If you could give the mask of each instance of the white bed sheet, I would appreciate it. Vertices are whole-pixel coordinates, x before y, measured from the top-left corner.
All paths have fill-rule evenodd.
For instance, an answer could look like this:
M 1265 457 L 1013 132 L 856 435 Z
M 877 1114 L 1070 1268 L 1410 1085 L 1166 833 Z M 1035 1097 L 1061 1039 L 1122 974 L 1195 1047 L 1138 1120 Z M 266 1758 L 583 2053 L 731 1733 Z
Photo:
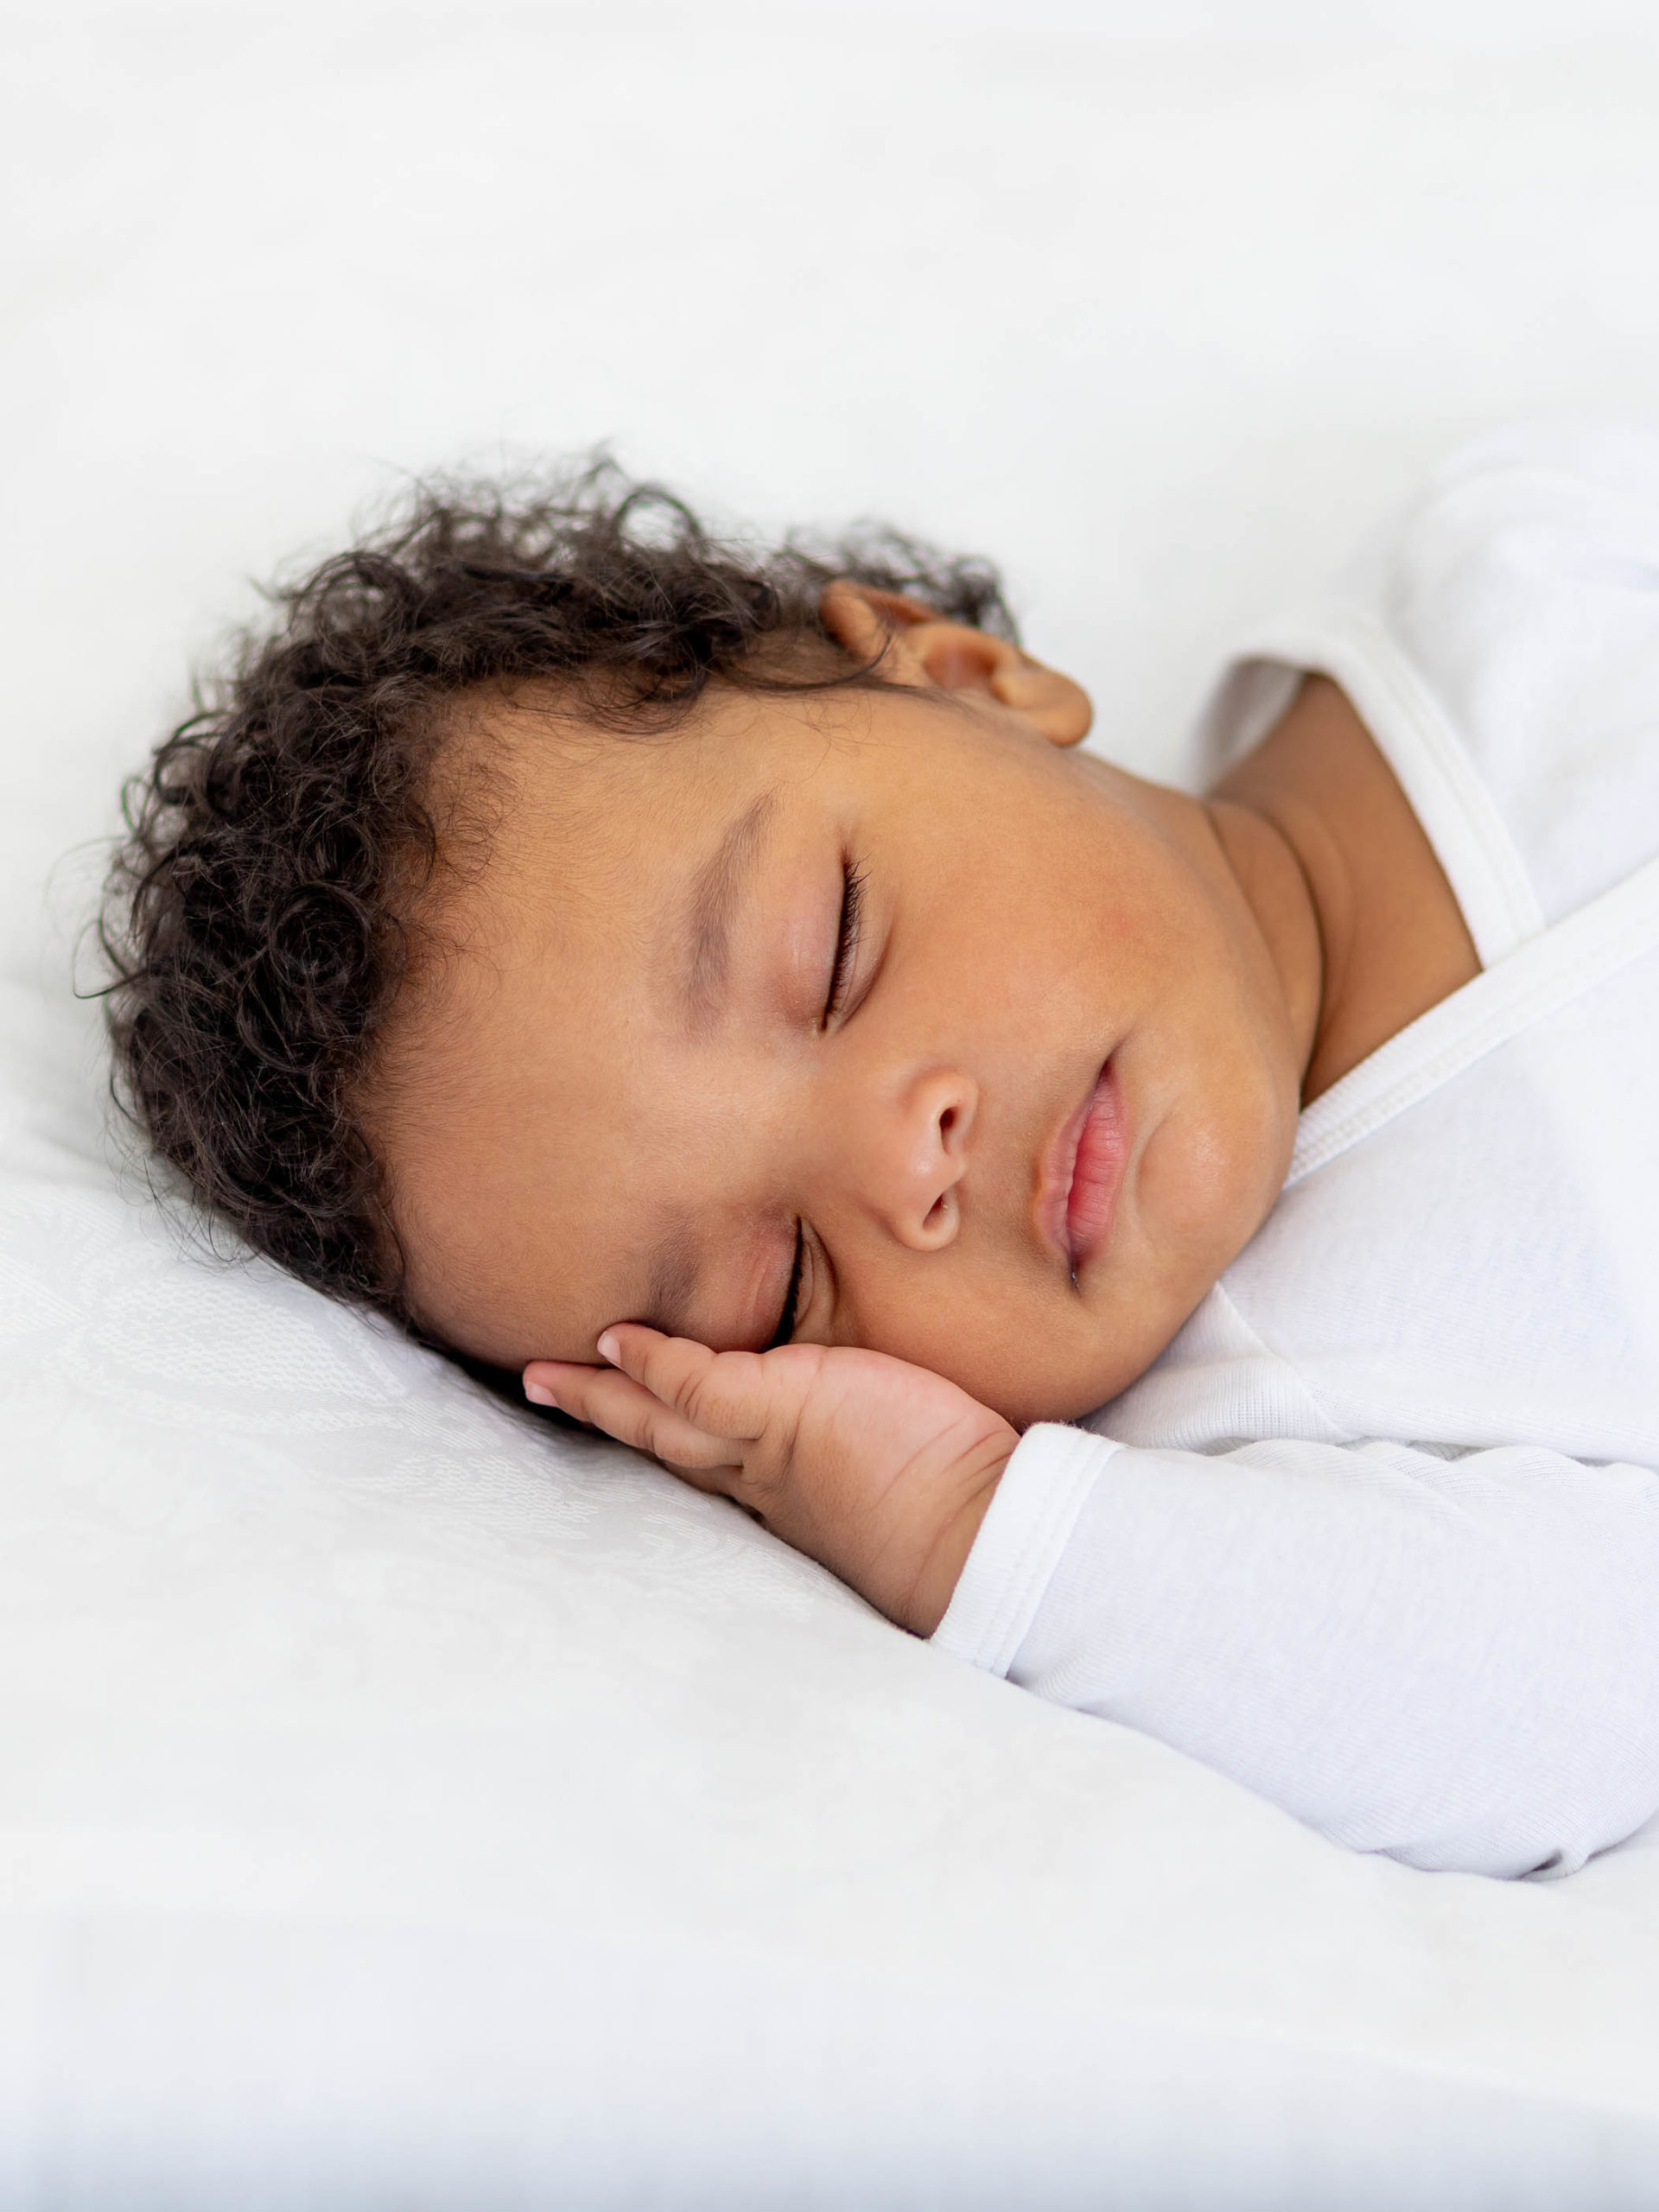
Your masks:
M 397 470 L 613 438 L 623 457 L 763 521 L 881 511 L 1007 560 L 1039 649 L 1095 685 L 1102 741 L 1154 771 L 1179 767 L 1183 723 L 1229 633 L 1315 574 L 1351 527 L 1458 435 L 1523 411 L 1652 408 L 1659 365 L 1659 61 L 1635 11 L 1543 10 L 1426 13 L 1408 45 L 1281 6 L 1246 40 L 1214 9 L 1160 40 L 1122 12 L 981 3 L 965 14 L 583 10 L 460 16 L 146 11 L 12 20 L 1 139 L 10 207 L 0 323 L 10 418 L 0 851 L 0 2202 L 24 2212 L 760 2207 L 1638 2208 L 1659 2199 L 1659 1849 L 1641 1837 L 1566 1884 L 1505 1886 L 1348 1856 L 1179 1756 L 965 1670 L 903 1636 L 736 1514 L 608 1446 L 567 1440 L 257 1266 L 207 1266 L 116 1175 L 99 1117 L 97 1024 L 65 982 L 115 778 L 180 703 L 183 660 L 251 601 L 234 580 L 332 532 Z

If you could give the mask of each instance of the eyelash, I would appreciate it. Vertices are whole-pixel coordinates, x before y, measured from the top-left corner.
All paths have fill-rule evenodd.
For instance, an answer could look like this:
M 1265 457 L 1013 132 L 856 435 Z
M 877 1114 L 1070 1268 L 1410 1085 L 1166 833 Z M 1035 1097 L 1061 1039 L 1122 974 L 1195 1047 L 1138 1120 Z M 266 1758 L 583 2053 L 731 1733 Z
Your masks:
M 861 866 L 843 861 L 843 889 L 836 953 L 823 1019 L 826 1025 L 834 1019 L 844 1001 L 851 969 L 860 942 L 865 875 Z M 794 1259 L 779 1321 L 767 1350 L 787 1344 L 798 1324 L 798 1306 L 804 1271 L 805 1244 L 804 1230 L 798 1224 Z
M 843 861 L 843 894 L 839 923 L 836 951 L 823 1018 L 826 1023 L 834 1019 L 843 1001 L 860 939 L 865 877 L 862 868 L 852 862 Z
M 804 1230 L 798 1224 L 794 1258 L 779 1324 L 766 1349 L 776 1349 L 789 1343 L 798 1323 L 797 1309 L 803 1276 L 805 1251 Z

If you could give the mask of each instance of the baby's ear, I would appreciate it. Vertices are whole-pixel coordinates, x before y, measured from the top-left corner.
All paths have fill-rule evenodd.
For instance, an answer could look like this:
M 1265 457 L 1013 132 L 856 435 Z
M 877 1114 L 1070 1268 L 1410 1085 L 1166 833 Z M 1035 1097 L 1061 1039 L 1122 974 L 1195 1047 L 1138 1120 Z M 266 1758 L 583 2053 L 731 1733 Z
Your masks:
M 881 659 L 883 672 L 893 681 L 921 688 L 984 694 L 1020 715 L 1035 732 L 1058 747 L 1074 746 L 1088 733 L 1093 713 L 1088 696 L 1073 680 L 1035 660 L 1013 644 L 965 624 L 950 620 L 915 601 L 842 578 L 826 586 L 820 602 L 820 618 L 838 643 L 862 660 Z

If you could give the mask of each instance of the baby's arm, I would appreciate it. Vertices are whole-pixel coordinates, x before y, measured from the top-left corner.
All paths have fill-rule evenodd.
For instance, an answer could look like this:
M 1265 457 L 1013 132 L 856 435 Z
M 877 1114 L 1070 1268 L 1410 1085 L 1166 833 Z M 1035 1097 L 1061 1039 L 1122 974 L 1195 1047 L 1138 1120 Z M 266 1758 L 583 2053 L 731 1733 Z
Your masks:
M 1446 1458 L 1405 1445 L 1261 1441 L 1221 1453 L 1125 1448 L 1078 1429 L 1043 1425 L 1028 1431 L 1009 1464 L 936 1640 L 944 1648 L 1057 1701 L 1136 1726 L 1226 1772 L 1338 1841 L 1429 1867 L 1503 1875 L 1571 1871 L 1659 1811 L 1659 1475 L 1635 1467 L 1586 1464 L 1546 1450 L 1510 1446 Z
M 722 1354 L 631 1326 L 613 1332 L 623 1372 L 537 1363 L 526 1387 L 551 1384 L 559 1404 L 741 1502 L 913 1631 L 1052 1700 L 1135 1726 L 1229 1774 L 1338 1840 L 1424 1866 L 1502 1875 L 1573 1868 L 1659 1811 L 1659 1475 L 1517 1446 L 1446 1458 L 1406 1446 L 1262 1442 L 1222 1454 L 1125 1448 L 1078 1429 L 1039 1424 L 1024 1437 L 941 1378 L 876 1354 L 800 1346 L 762 1355 Z

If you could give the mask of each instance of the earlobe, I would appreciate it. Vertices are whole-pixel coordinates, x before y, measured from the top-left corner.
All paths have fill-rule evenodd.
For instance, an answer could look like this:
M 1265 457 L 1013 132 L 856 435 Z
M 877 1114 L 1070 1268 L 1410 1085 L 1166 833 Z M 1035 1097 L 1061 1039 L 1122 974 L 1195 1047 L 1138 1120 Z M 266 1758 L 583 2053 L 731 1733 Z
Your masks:
M 917 601 L 841 578 L 825 587 L 819 610 L 826 628 L 849 652 L 869 662 L 879 661 L 890 680 L 919 688 L 988 696 L 1017 714 L 1049 742 L 1062 747 L 1074 746 L 1086 735 L 1092 721 L 1092 707 L 1085 692 L 1071 679 L 1033 659 L 1009 641 L 944 617 Z

